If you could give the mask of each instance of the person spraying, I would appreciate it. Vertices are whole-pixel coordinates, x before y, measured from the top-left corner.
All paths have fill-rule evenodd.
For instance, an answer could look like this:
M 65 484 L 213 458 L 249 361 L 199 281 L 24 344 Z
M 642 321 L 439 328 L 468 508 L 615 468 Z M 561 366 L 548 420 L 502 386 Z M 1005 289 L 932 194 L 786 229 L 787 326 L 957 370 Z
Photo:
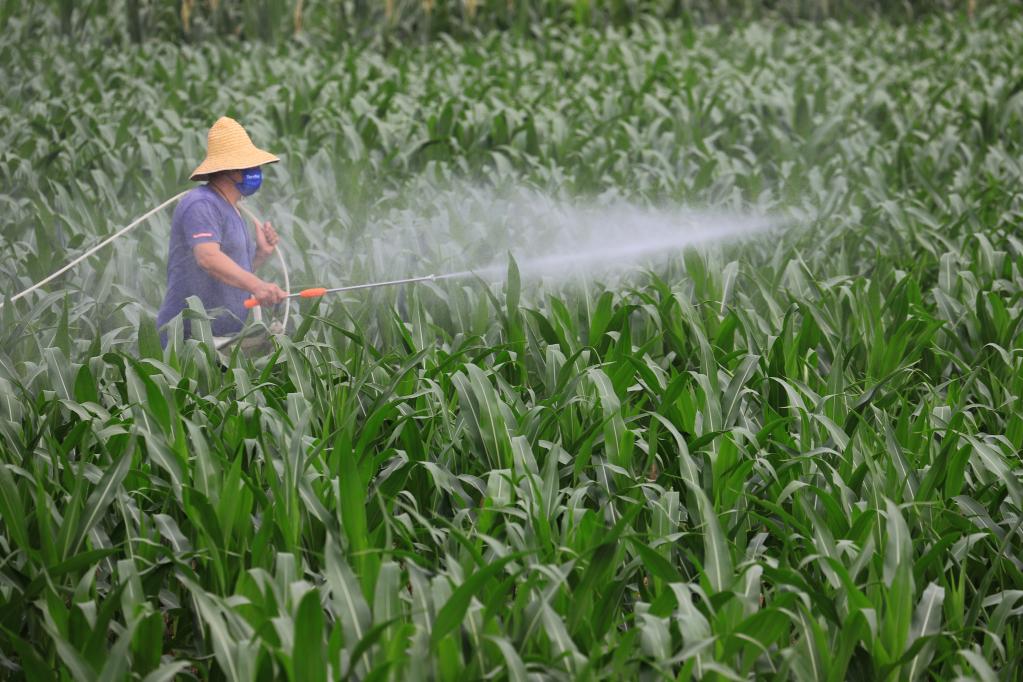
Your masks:
M 188 296 L 198 296 L 206 309 L 218 312 L 210 324 L 214 337 L 229 337 L 241 332 L 249 312 L 245 304 L 250 295 L 262 305 L 273 305 L 283 300 L 288 294 L 275 284 L 253 274 L 275 251 L 280 238 L 269 222 L 256 223 L 250 232 L 238 208 L 239 199 L 256 193 L 262 182 L 262 166 L 279 161 L 278 157 L 255 146 L 242 126 L 230 117 L 220 117 L 209 130 L 206 157 L 190 176 L 190 180 L 206 182 L 182 196 L 173 214 L 169 244 L 167 268 L 167 290 L 157 317 L 162 346 L 167 346 L 166 324 L 184 311 Z M 187 337 L 191 331 L 186 319 L 183 327 Z

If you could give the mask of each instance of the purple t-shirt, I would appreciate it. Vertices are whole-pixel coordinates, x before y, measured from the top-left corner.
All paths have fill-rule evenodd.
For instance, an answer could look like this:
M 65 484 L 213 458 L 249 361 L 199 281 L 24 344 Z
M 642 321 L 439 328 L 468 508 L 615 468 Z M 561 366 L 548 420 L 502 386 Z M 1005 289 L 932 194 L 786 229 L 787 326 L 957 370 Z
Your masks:
M 255 245 L 247 227 L 235 208 L 209 186 L 203 185 L 192 190 L 181 199 L 173 213 L 167 269 L 167 291 L 157 318 L 157 327 L 161 327 L 179 314 L 186 306 L 186 298 L 193 295 L 199 298 L 208 312 L 218 309 L 211 325 L 214 336 L 228 336 L 240 331 L 248 314 L 243 302 L 250 294 L 244 290 L 222 283 L 200 268 L 193 254 L 193 247 L 200 243 L 218 242 L 222 251 L 244 269 L 251 272 L 255 251 Z M 189 334 L 189 324 L 185 319 L 185 336 Z M 166 333 L 161 330 L 161 338 L 166 345 Z

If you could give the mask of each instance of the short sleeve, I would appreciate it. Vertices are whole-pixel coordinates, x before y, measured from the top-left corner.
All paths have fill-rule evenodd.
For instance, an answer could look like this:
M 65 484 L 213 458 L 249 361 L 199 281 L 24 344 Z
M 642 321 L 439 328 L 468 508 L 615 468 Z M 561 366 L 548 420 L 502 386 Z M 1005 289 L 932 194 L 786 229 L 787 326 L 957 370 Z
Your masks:
M 180 222 L 181 229 L 186 243 L 191 247 L 204 243 L 221 243 L 222 237 L 221 216 L 208 201 L 196 201 L 184 209 Z

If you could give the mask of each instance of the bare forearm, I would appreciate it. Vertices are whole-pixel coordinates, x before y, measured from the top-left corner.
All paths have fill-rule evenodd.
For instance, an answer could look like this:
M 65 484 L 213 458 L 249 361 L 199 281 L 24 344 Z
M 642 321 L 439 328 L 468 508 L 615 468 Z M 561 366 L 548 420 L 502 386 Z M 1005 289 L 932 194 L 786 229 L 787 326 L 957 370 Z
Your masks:
M 253 269 L 255 270 L 260 268 L 269 258 L 271 254 L 265 254 L 258 251 L 254 254 L 253 263 Z
M 234 287 L 247 291 L 254 291 L 262 281 L 252 273 L 247 271 L 236 263 L 233 259 L 221 252 L 215 253 L 206 255 L 198 260 L 199 266 L 219 281 Z

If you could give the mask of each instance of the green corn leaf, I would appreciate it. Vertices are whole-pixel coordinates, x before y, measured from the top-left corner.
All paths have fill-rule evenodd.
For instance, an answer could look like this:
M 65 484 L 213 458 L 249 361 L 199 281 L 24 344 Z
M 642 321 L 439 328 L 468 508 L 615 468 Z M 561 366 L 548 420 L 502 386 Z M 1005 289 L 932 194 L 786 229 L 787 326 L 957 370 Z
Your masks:
M 716 592 L 724 591 L 730 587 L 734 579 L 731 553 L 726 541 L 717 515 L 711 502 L 701 488 L 688 484 L 690 490 L 697 500 L 697 507 L 699 511 L 703 528 L 704 544 L 704 555 L 703 570 L 712 589 Z
M 886 548 L 884 558 L 884 581 L 890 588 L 900 567 L 909 566 L 913 560 L 912 544 L 908 527 L 898 507 L 890 500 L 886 500 L 887 520 L 886 524 L 887 534 Z
M 130 468 L 134 455 L 134 441 L 130 440 L 121 455 L 113 465 L 107 470 L 86 501 L 80 520 L 65 557 L 75 553 L 85 540 L 90 530 L 97 524 L 109 505 L 115 498 L 120 487 Z
M 323 610 L 320 603 L 320 594 L 318 590 L 312 589 L 305 593 L 300 602 L 295 617 L 295 642 L 292 654 L 293 679 L 315 681 L 327 679 L 324 650 L 324 625 Z
M 461 624 L 472 598 L 477 595 L 484 586 L 504 569 L 507 564 L 525 556 L 526 552 L 517 552 L 503 557 L 483 567 L 475 572 L 456 588 L 448 600 L 438 612 L 430 636 L 432 645 L 436 647 L 444 637 Z
M 325 551 L 326 562 L 324 575 L 329 588 L 333 614 L 341 623 L 345 638 L 345 648 L 350 650 L 367 635 L 371 622 L 371 614 L 356 577 L 342 555 L 339 545 L 328 536 Z M 369 665 L 368 660 L 364 655 L 362 663 Z
M 944 589 L 934 583 L 930 583 L 924 590 L 913 617 L 913 624 L 908 643 L 911 645 L 922 637 L 931 637 L 939 632 L 942 618 L 942 609 L 945 593 Z M 933 647 L 926 643 L 923 649 L 913 658 L 908 670 L 908 678 L 913 681 L 919 678 L 928 665 L 933 654 Z

